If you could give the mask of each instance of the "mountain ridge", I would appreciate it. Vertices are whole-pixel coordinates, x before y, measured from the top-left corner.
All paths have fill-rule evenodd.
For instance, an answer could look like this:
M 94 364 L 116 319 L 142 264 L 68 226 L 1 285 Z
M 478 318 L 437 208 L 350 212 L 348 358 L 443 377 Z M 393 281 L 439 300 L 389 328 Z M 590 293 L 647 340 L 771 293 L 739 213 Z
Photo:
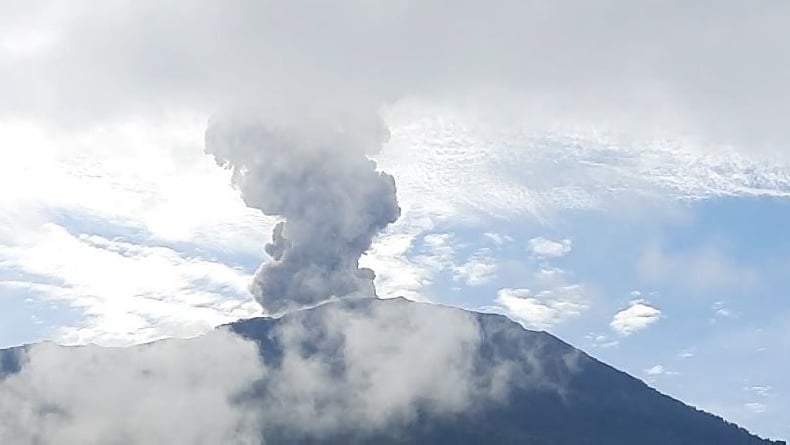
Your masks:
M 657 391 L 644 382 L 597 359 L 545 331 L 530 331 L 503 315 L 467 311 L 463 309 L 397 299 L 366 299 L 339 300 L 279 317 L 257 317 L 223 325 L 205 335 L 191 339 L 170 339 L 127 348 L 92 348 L 100 355 L 112 350 L 130 354 L 168 342 L 178 349 L 227 330 L 255 344 L 267 376 L 258 380 L 249 390 L 237 395 L 238 406 L 263 408 L 262 440 L 268 443 L 489 443 L 542 445 L 581 444 L 781 444 L 785 442 L 762 439 L 742 428 Z M 278 385 L 277 377 L 290 379 L 296 370 L 315 365 L 324 367 L 322 385 L 305 406 L 305 399 L 292 396 L 300 385 Z M 361 409 L 356 417 L 343 411 L 352 411 L 371 393 L 382 392 L 392 398 L 405 391 L 413 396 L 402 405 L 395 405 L 383 418 Z M 0 383 L 26 368 L 26 353 L 37 344 L 0 350 Z M 298 422 L 279 417 L 279 412 L 306 406 L 318 409 Z M 354 353 L 358 348 L 382 348 L 389 351 L 357 363 Z M 436 356 L 460 341 L 463 345 L 458 355 L 439 360 Z M 452 333 L 458 320 L 473 322 L 463 335 Z M 321 392 L 324 386 L 341 388 L 327 395 Z M 443 387 L 442 380 L 466 382 Z M 461 378 L 453 377 L 456 368 L 466 371 Z M 364 409 L 378 409 L 379 403 L 368 403 Z M 390 398 L 372 399 L 387 404 Z M 297 367 L 287 368 L 296 357 Z M 437 372 L 430 364 L 442 364 Z M 385 392 L 390 385 L 399 391 Z M 430 349 L 433 342 L 443 347 Z

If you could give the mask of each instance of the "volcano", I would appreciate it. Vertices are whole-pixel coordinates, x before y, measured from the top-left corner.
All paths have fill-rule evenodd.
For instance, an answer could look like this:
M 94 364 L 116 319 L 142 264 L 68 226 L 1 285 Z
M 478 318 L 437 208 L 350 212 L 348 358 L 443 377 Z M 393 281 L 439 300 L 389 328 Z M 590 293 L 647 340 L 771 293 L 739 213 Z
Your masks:
M 780 444 L 760 438 L 738 426 L 658 392 L 641 381 L 590 356 L 546 332 L 531 331 L 503 316 L 399 299 L 344 299 L 274 318 L 263 317 L 238 321 L 191 339 L 167 340 L 126 348 L 101 348 L 96 346 L 60 347 L 64 358 L 90 347 L 92 358 L 106 354 L 134 355 L 167 342 L 179 350 L 195 344 L 199 350 L 211 347 L 206 339 L 231 333 L 255 344 L 265 373 L 233 396 L 231 403 L 259 418 L 253 443 L 280 444 L 405 444 L 409 443 L 565 445 L 596 444 L 691 445 Z M 29 352 L 36 344 L 0 351 L 1 378 L 6 386 L 29 365 Z M 315 387 L 294 377 L 304 367 L 319 367 L 325 380 Z M 52 400 L 37 407 L 61 415 L 65 423 L 78 415 Z M 456 328 L 453 320 L 468 320 L 474 342 L 446 333 Z M 386 416 L 370 414 L 382 408 L 376 403 L 366 403 L 363 410 L 355 411 L 363 400 L 386 400 L 392 408 Z M 354 357 L 369 344 L 381 354 L 361 365 Z M 297 422 L 284 421 L 297 404 L 302 413 L 306 398 L 312 410 Z M 450 359 L 437 361 L 436 356 L 466 341 Z M 109 432 L 101 440 L 105 443 L 129 443 Z M 199 355 L 189 358 L 188 367 L 206 366 Z M 408 391 L 410 399 L 401 406 L 392 401 Z M 128 404 L 130 416 L 135 401 L 118 400 L 118 404 Z M 389 394 L 386 398 L 372 398 L 371 394 Z M 363 331 L 362 326 L 375 326 L 375 330 Z M 464 370 L 463 379 L 457 378 L 459 368 Z M 148 377 L 158 371 L 147 368 Z M 300 360 L 293 368 L 293 356 Z M 469 383 L 462 387 L 455 380 Z M 441 341 L 441 348 L 431 347 Z

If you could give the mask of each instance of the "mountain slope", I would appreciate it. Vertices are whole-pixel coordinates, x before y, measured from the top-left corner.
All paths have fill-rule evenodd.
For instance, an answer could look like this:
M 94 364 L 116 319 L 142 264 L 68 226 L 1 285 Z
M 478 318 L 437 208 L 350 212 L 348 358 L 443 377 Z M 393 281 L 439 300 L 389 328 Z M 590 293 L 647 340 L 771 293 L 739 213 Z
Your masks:
M 134 436 L 139 419 L 120 440 L 117 432 L 129 418 L 145 417 L 149 404 L 138 410 L 133 399 L 162 398 L 154 384 L 164 375 L 167 389 L 174 386 L 172 376 L 184 372 L 184 381 L 195 380 L 196 386 L 186 386 L 187 395 L 168 396 L 186 399 L 195 391 L 212 386 L 222 373 L 196 374 L 213 366 L 251 369 L 246 381 L 239 381 L 225 397 L 238 417 L 224 427 L 213 443 L 349 443 L 520 444 L 537 445 L 582 444 L 679 444 L 710 445 L 779 443 L 761 439 L 713 415 L 699 411 L 654 390 L 639 380 L 598 361 L 547 333 L 526 330 L 506 317 L 402 300 L 357 299 L 334 302 L 278 318 L 256 318 L 237 322 L 195 339 L 162 341 L 125 350 L 109 348 L 60 348 L 57 359 L 36 360 L 35 345 L 0 352 L 0 412 L 5 390 L 24 395 L 15 402 L 45 395 L 30 406 L 31 413 L 49 409 L 47 416 L 33 424 L 55 430 L 80 419 L 85 410 L 71 403 L 72 398 L 57 398 L 35 384 L 42 378 L 19 379 L 37 363 L 56 363 L 51 372 L 61 372 L 61 363 L 78 362 L 77 368 L 105 367 L 100 376 L 88 379 L 88 387 L 101 387 L 104 375 L 113 387 L 122 367 L 125 385 L 135 387 L 130 400 L 106 399 L 109 408 L 124 403 L 121 420 L 109 417 L 108 424 L 114 427 L 76 443 L 207 443 L 195 438 L 206 437 L 206 422 L 187 422 L 197 428 L 194 439 L 164 440 L 161 432 L 154 436 Z M 237 348 L 238 344 L 215 341 L 229 331 L 257 345 L 262 364 L 252 366 L 242 353 L 224 354 L 222 350 Z M 204 398 L 180 405 L 180 416 L 188 418 Z M 34 431 L 26 443 L 50 443 Z M 166 351 L 152 360 L 143 357 L 168 344 Z M 62 414 L 54 428 L 51 423 L 52 412 Z M 0 422 L 0 439 L 4 438 L 2 429 L 14 424 Z M 94 434 L 96 418 L 89 418 L 89 428 Z M 239 440 L 241 430 L 255 432 Z M 108 409 L 87 411 L 94 417 Z M 156 369 L 161 360 L 173 366 Z M 18 388 L 32 387 L 35 391 L 24 392 Z M 88 356 L 84 365 L 78 355 Z
M 367 435 L 348 432 L 343 436 L 309 440 L 297 434 L 300 441 L 320 443 L 346 442 L 352 439 L 364 443 L 422 443 L 449 444 L 466 443 L 535 444 L 690 444 L 759 444 L 780 443 L 760 439 L 745 430 L 718 417 L 690 407 L 649 387 L 641 381 L 598 361 L 547 333 L 530 331 L 501 315 L 473 313 L 480 327 L 483 338 L 478 353 L 482 364 L 516 360 L 519 367 L 529 367 L 531 363 L 539 362 L 542 369 L 539 376 L 523 375 L 528 379 L 540 378 L 542 382 L 518 382 L 511 387 L 508 399 L 504 403 L 488 402 L 453 416 L 439 416 L 423 413 L 411 424 Z M 262 351 L 276 358 L 278 350 L 271 333 L 279 321 L 263 318 L 239 321 L 230 326 L 234 331 L 259 343 Z M 458 310 L 397 300 L 363 300 L 355 303 L 357 311 L 367 311 L 369 305 L 420 305 L 425 311 Z M 319 307 L 311 311 L 290 315 L 311 323 L 324 308 Z M 292 436 L 277 438 L 290 442 Z

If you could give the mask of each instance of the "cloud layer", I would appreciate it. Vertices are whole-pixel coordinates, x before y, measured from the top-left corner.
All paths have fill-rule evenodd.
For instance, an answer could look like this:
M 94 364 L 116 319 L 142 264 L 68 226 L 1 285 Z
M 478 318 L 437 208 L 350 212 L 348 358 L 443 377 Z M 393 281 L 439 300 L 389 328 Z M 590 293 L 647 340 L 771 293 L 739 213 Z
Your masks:
M 312 439 L 340 434 L 366 435 L 410 424 L 420 415 L 446 416 L 475 409 L 483 404 L 505 402 L 514 374 L 518 371 L 521 384 L 556 385 L 542 374 L 541 362 L 534 357 L 526 364 L 517 361 L 538 352 L 538 347 L 511 357 L 481 357 L 482 327 L 473 314 L 456 309 L 396 301 L 359 300 L 328 305 L 289 315 L 276 323 L 272 320 L 251 320 L 239 328 L 257 341 L 247 340 L 223 328 L 190 340 L 167 340 L 130 348 L 64 347 L 49 343 L 36 344 L 20 352 L 21 370 L 0 378 L 0 439 L 5 443 L 57 443 L 67 445 L 138 444 L 258 444 L 262 437 L 277 443 L 279 437 Z M 507 328 L 502 333 L 488 326 L 488 335 L 508 335 Z M 572 370 L 570 360 L 567 368 L 553 370 L 563 376 Z
M 786 2 L 708 1 L 690 8 L 684 1 L 650 1 L 637 4 L 624 0 L 603 3 L 504 0 L 493 6 L 486 2 L 402 1 L 372 4 L 356 0 L 328 3 L 312 0 L 289 2 L 153 1 L 99 5 L 86 1 L 39 0 L 12 7 L 1 21 L 3 113 L 28 113 L 70 120 L 161 110 L 161 106 L 210 110 L 264 101 L 282 107 L 321 103 L 366 103 L 376 105 L 410 96 L 459 105 L 464 103 L 528 115 L 542 125 L 559 122 L 577 126 L 600 125 L 626 134 L 681 134 L 780 153 L 790 134 L 782 121 L 790 106 L 786 81 L 790 64 L 777 55 L 789 52 Z
M 218 331 L 197 340 L 168 340 L 131 349 L 105 349 L 95 346 L 68 348 L 49 343 L 33 345 L 25 354 L 22 370 L 0 381 L 0 440 L 4 443 L 46 443 L 98 445 L 107 443 L 164 445 L 169 444 L 256 444 L 260 425 L 255 408 L 236 405 L 231 400 L 250 389 L 250 385 L 264 373 L 256 345 L 226 331 Z

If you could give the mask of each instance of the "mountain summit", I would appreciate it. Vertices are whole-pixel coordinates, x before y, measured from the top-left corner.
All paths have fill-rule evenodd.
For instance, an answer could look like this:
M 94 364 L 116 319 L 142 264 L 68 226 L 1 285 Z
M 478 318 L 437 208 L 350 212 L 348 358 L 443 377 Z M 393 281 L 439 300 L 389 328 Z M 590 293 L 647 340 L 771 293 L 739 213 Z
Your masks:
M 505 317 L 404 300 L 354 299 L 341 300 L 274 318 L 254 318 L 230 324 L 194 339 L 162 341 L 130 348 L 66 347 L 44 344 L 0 351 L 0 442 L 11 444 L 81 444 L 346 443 L 519 444 L 538 445 L 583 444 L 706 445 L 784 443 L 764 440 L 716 416 L 694 409 L 599 361 L 547 333 L 530 331 Z

